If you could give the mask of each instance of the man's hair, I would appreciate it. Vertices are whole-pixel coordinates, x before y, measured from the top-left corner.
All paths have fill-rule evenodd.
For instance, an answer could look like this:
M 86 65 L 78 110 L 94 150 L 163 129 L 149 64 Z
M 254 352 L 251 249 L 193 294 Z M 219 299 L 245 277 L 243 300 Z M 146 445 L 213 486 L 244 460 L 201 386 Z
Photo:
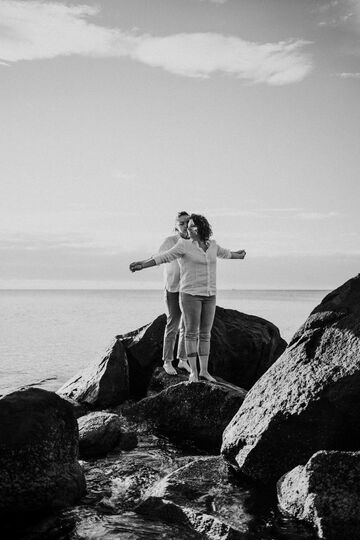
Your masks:
M 197 228 L 198 228 L 198 234 L 200 238 L 201 241 L 206 242 L 207 242 L 212 235 L 212 229 L 208 221 L 204 216 L 197 214 L 191 214 L 190 216 L 190 220 L 192 220 Z
M 184 216 L 189 216 L 189 213 L 185 211 L 180 211 L 179 213 L 178 211 L 176 218 L 177 216 L 177 219 Z

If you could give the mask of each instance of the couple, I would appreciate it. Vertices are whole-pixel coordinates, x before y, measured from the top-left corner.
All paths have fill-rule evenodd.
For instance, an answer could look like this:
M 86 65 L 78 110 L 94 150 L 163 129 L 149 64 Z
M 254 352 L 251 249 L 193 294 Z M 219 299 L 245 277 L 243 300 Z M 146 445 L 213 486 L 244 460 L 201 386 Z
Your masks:
M 216 258 L 237 259 L 244 259 L 246 254 L 245 250 L 233 251 L 220 247 L 215 240 L 211 240 L 212 232 L 211 226 L 204 216 L 197 214 L 190 215 L 185 212 L 179 212 L 176 219 L 175 230 L 177 234 L 167 238 L 161 247 L 160 253 L 146 260 L 131 263 L 129 269 L 133 272 L 165 263 L 172 263 L 166 273 L 166 300 L 169 314 L 164 337 L 164 349 L 163 357 L 165 371 L 170 374 L 177 374 L 172 365 L 174 344 L 181 313 L 182 317 L 179 341 L 178 356 L 180 360 L 179 367 L 190 368 L 189 381 L 197 381 L 199 376 L 210 381 L 216 381 L 208 372 L 208 365 L 211 330 L 215 314 L 216 302 Z M 197 354 L 199 358 L 200 371 L 198 375 L 197 364 Z

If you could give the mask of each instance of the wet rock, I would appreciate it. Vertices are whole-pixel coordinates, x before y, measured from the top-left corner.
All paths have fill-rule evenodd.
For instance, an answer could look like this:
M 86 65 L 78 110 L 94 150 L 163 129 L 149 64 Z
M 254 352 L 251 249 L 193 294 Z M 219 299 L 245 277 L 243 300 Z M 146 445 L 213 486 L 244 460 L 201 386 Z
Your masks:
M 176 368 L 177 372 L 177 376 L 168 375 L 162 367 L 157 367 L 154 371 L 148 387 L 147 397 L 158 393 L 165 389 L 180 383 L 181 382 L 189 382 L 189 374 L 186 370 L 182 369 Z M 240 389 L 235 385 L 229 383 L 220 377 L 215 376 L 216 381 L 221 385 L 229 389 L 233 388 L 236 392 Z M 246 393 L 244 390 L 244 397 Z
M 319 537 L 330 540 L 355 540 L 360 538 L 360 452 L 320 451 L 311 457 L 305 466 L 298 466 L 281 478 L 278 483 L 278 497 L 280 508 L 286 513 L 299 519 L 309 521 L 316 529 Z
M 211 337 L 211 349 L 209 363 L 210 372 L 241 388 L 249 389 L 277 359 L 285 349 L 287 343 L 281 338 L 278 328 L 270 322 L 258 317 L 246 314 L 233 310 L 217 307 Z M 161 315 L 150 324 L 127 334 L 117 336 L 118 340 L 122 342 L 125 348 L 129 363 L 130 397 L 138 399 L 146 395 L 154 369 L 162 364 L 162 351 L 163 337 L 166 321 L 165 315 Z
M 143 399 L 123 412 L 128 416 L 151 422 L 161 433 L 183 440 L 191 441 L 202 447 L 215 452 L 219 451 L 221 443 L 223 430 L 242 404 L 247 391 L 225 383 L 211 383 L 203 381 L 197 382 L 182 382 L 169 387 L 159 393 Z
M 93 408 L 105 408 L 123 403 L 129 396 L 129 376 L 128 363 L 126 353 L 121 341 L 115 340 L 108 350 L 104 358 L 99 362 L 95 362 L 86 369 L 76 375 L 62 386 L 57 392 L 61 396 L 65 398 L 68 397 L 79 403 L 91 406 Z
M 0 400 L 0 515 L 3 520 L 12 515 L 47 512 L 74 504 L 85 492 L 85 481 L 83 472 L 77 460 L 78 454 L 78 429 L 72 406 L 53 392 L 49 392 L 41 389 L 32 388 L 8 394 Z
M 186 524 L 194 531 L 200 534 L 202 538 L 207 538 L 213 540 L 233 540 L 249 538 L 264 538 L 255 534 L 254 514 L 256 513 L 256 505 L 260 503 L 264 511 L 264 506 L 257 497 L 254 487 L 244 480 L 235 484 L 228 466 L 221 457 L 209 457 L 198 459 L 187 465 L 171 473 L 151 487 L 145 494 L 141 503 L 136 507 L 136 511 L 149 516 L 153 519 L 161 519 L 166 522 Z
M 303 464 L 317 451 L 322 449 L 349 450 L 360 450 L 360 424 L 358 419 L 360 414 L 360 274 L 325 297 L 319 306 L 315 308 L 303 326 L 297 331 L 284 354 L 263 376 L 248 393 L 241 408 L 224 431 L 222 454 L 244 473 L 263 482 L 273 482 L 296 465 Z
M 112 413 L 102 412 L 93 412 L 78 419 L 79 431 L 79 448 L 81 458 L 85 459 L 105 455 L 110 451 L 117 446 L 121 439 L 122 431 L 122 424 L 118 415 Z

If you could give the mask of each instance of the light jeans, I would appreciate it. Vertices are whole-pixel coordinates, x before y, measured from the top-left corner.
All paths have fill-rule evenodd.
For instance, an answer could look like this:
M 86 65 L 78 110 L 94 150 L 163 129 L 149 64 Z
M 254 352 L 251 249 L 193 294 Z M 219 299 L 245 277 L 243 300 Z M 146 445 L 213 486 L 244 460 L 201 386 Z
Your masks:
M 185 293 L 180 293 L 180 301 L 185 327 L 185 344 L 187 356 L 190 357 L 196 356 L 196 352 L 201 356 L 208 356 L 210 351 L 210 345 L 211 331 L 215 315 L 216 303 L 216 295 L 209 296 L 193 295 Z
M 164 295 L 165 303 L 167 310 L 167 321 L 164 334 L 163 347 L 163 362 L 171 362 L 174 358 L 174 351 L 177 335 L 179 331 L 179 339 L 177 353 L 177 358 L 182 359 L 186 359 L 186 354 L 184 336 L 184 325 L 182 321 L 182 315 L 179 303 L 179 292 L 170 292 L 165 290 Z

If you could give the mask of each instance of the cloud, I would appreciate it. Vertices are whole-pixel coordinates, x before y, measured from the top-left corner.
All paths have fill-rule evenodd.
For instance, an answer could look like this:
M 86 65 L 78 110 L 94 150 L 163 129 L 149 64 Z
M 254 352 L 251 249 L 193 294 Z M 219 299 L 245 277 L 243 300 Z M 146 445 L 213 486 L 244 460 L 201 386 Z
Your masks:
M 303 50 L 310 42 L 292 39 L 275 43 L 258 43 L 250 42 L 234 36 L 226 36 L 215 33 L 183 33 L 167 36 L 158 37 L 147 34 L 140 34 L 136 31 L 126 32 L 118 28 L 103 27 L 88 20 L 99 14 L 99 8 L 86 5 L 72 5 L 34 0 L 23 1 L 15 0 L 0 0 L 0 62 L 11 63 L 23 60 L 34 60 L 55 58 L 59 56 L 80 55 L 90 57 L 127 57 L 147 65 L 161 68 L 167 71 L 181 76 L 206 78 L 217 72 L 222 73 L 253 83 L 263 83 L 271 85 L 282 85 L 302 81 L 312 70 L 312 59 Z
M 298 213 L 295 217 L 306 220 L 322 220 L 337 217 L 341 214 L 332 211 L 330 212 L 304 212 Z
M 340 78 L 349 79 L 360 79 L 360 72 L 344 72 L 337 74 Z
M 250 208 L 246 210 L 226 208 L 210 209 L 206 210 L 205 214 L 214 217 L 245 217 L 290 219 L 315 220 L 322 220 L 337 217 L 341 214 L 333 211 L 325 212 L 305 211 L 300 208 L 292 207 L 287 208 L 268 208 L 252 209 Z

